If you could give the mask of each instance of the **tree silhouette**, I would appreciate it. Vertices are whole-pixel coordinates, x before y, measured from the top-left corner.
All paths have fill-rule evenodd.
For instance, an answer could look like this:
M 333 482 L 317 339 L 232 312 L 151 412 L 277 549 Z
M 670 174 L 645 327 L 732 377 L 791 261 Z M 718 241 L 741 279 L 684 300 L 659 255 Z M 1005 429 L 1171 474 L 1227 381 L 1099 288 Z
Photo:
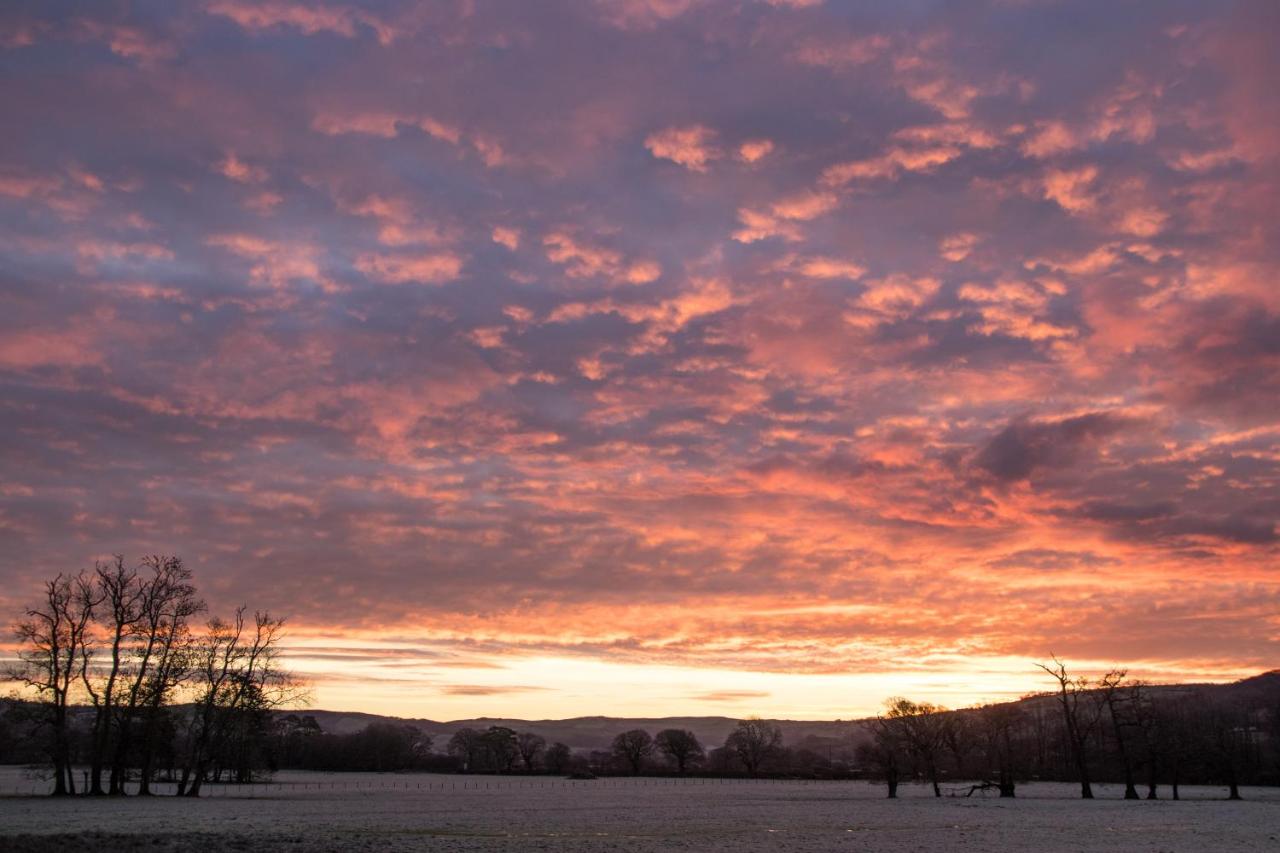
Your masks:
M 655 739 L 655 744 L 658 750 L 676 763 L 678 773 L 684 774 L 689 765 L 702 760 L 704 756 L 704 749 L 694 734 L 690 731 L 677 729 L 667 729 L 660 732 Z
M 635 729 L 620 734 L 615 737 L 612 744 L 612 751 L 614 755 L 625 762 L 630 768 L 633 774 L 639 773 L 646 758 L 651 755 L 655 747 L 652 737 L 645 730 Z
M 522 732 L 517 735 L 516 744 L 518 753 L 527 773 L 533 772 L 541 754 L 546 746 L 545 738 L 530 732 Z
M 782 742 L 782 731 L 775 725 L 756 718 L 751 718 L 737 722 L 737 726 L 726 740 L 725 747 L 741 761 L 750 776 L 757 775 L 763 764 L 778 750 Z
M 1090 780 L 1089 765 L 1089 741 L 1100 719 L 1100 706 L 1090 694 L 1090 685 L 1086 678 L 1071 677 L 1065 664 L 1052 655 L 1053 665 L 1036 664 L 1057 682 L 1056 697 L 1061 710 L 1067 743 L 1076 769 L 1081 788 L 1081 797 L 1088 800 L 1094 797 Z

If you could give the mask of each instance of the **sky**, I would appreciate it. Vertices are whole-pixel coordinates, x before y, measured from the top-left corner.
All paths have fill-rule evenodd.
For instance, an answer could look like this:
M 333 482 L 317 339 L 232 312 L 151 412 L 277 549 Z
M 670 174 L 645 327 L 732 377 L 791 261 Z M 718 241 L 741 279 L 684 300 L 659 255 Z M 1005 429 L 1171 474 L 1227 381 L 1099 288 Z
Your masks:
M 1054 654 L 1083 670 L 1120 666 L 1151 680 L 1231 680 L 1279 665 L 1280 622 L 1280 6 L 1272 2 L 637 0 L 383 2 L 18 0 L 0 6 L 0 606 L 15 618 L 45 578 L 113 554 L 180 553 L 215 613 L 246 603 L 289 617 L 289 662 L 312 680 L 314 706 L 437 718 L 656 714 L 850 718 L 897 694 L 958 707 L 1048 687 L 1034 665 Z

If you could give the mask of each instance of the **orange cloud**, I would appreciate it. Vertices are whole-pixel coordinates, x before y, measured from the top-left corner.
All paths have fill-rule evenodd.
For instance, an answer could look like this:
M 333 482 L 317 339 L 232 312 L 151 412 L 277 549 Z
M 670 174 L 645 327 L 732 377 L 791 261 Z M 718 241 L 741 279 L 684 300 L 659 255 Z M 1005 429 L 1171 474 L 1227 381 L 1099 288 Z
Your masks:
M 1076 214 L 1089 212 L 1097 208 L 1098 200 L 1093 184 L 1098 175 L 1098 170 L 1095 166 L 1089 165 L 1074 169 L 1050 169 L 1044 174 L 1043 181 L 1044 197 L 1056 203 L 1070 213 Z
M 355 262 L 356 269 L 378 282 L 390 284 L 423 283 L 438 284 L 454 280 L 460 276 L 465 260 L 456 254 L 444 252 L 421 254 L 394 254 L 368 253 L 357 258 Z
M 614 250 L 586 242 L 563 231 L 555 231 L 544 236 L 543 245 L 548 259 L 566 267 L 567 274 L 574 278 L 601 277 L 617 283 L 642 284 L 656 280 L 662 273 L 661 266 L 654 261 L 645 259 L 625 261 L 622 254 Z
M 654 157 L 669 160 L 697 172 L 705 172 L 711 162 L 719 158 L 721 153 L 714 143 L 716 133 L 708 127 L 697 125 L 683 127 L 672 127 L 650 134 L 645 141 L 645 146 Z
M 737 151 L 738 159 L 746 163 L 753 164 L 763 159 L 772 153 L 776 147 L 770 139 L 756 139 L 746 141 L 740 144 Z
M 824 39 L 810 41 L 801 45 L 795 52 L 794 56 L 797 61 L 807 65 L 822 67 L 834 71 L 842 71 L 871 62 L 885 53 L 889 46 L 889 39 L 881 34 L 843 39 Z
M 241 183 L 261 183 L 269 177 L 267 170 L 263 167 L 250 165 L 241 160 L 233 153 L 228 153 L 215 167 L 217 171 L 229 179 Z
M 389 45 L 398 34 L 395 28 L 371 13 L 355 7 L 296 3 L 285 0 L 261 0 L 249 3 L 238 0 L 214 0 L 206 8 L 206 13 L 227 18 L 247 30 L 260 31 L 282 28 L 294 28 L 307 35 L 328 32 L 351 38 L 356 37 L 361 27 L 370 29 L 382 45 Z

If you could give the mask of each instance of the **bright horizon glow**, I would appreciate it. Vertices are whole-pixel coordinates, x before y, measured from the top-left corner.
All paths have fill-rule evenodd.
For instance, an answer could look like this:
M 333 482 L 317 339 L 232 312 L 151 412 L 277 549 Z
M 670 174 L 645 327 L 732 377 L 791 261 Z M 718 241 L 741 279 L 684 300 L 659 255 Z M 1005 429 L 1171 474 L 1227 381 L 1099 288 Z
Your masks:
M 1119 667 L 1152 681 L 1231 680 L 1280 666 L 1280 51 L 1277 3 L 984 2 L 962 13 L 942 0 L 871 4 L 783 0 L 324 0 L 194 0 L 172 4 L 45 3 L 0 6 L 0 481 L 0 622 L 16 618 L 47 576 L 119 555 L 180 554 L 216 615 L 245 603 L 288 618 L 292 663 L 315 679 L 315 706 L 425 716 L 725 713 L 842 719 L 872 712 L 895 693 L 954 706 L 1044 689 L 1034 665 L 1054 653 L 1081 671 Z
M 1014 700 L 1030 693 L 1047 691 L 1052 685 L 1030 660 L 1002 657 L 968 659 L 962 662 L 942 658 L 899 669 L 852 673 L 791 673 L 644 664 L 537 655 L 479 657 L 447 668 L 420 654 L 422 643 L 411 645 L 380 642 L 373 638 L 348 637 L 338 652 L 327 638 L 294 634 L 288 644 L 289 667 L 313 683 L 313 695 L 306 707 L 330 711 L 352 711 L 447 721 L 480 717 L 500 717 L 532 720 L 595 716 L 630 717 L 754 716 L 802 720 L 854 719 L 875 716 L 889 697 L 904 696 L 953 708 Z M 1190 663 L 1172 671 L 1138 661 L 1130 675 L 1157 683 L 1237 680 L 1259 674 L 1252 670 L 1197 669 Z M 1109 661 L 1069 661 L 1073 672 L 1095 677 L 1114 666 Z M 335 657 L 342 659 L 342 677 L 335 677 Z M 308 649 L 324 650 L 316 657 Z

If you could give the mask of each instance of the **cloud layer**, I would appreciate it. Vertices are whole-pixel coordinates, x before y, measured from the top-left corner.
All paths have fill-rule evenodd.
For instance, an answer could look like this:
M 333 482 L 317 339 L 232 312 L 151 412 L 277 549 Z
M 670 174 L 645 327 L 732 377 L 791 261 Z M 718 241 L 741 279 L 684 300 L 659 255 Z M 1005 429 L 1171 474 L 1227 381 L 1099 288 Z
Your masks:
M 830 675 L 934 671 L 982 693 L 985 661 L 1061 656 L 1222 677 L 1274 665 L 1280 641 L 1280 111 L 1274 89 L 1280 21 L 1273 3 L 992 3 L 980 14 L 933 2 L 850 8 L 841 3 L 632 0 L 527 4 L 212 2 L 165 4 L 8 4 L 0 14 L 0 327 L 0 601 L 11 613 L 45 575 L 110 553 L 181 552 L 222 607 L 244 599 L 291 613 L 300 637 L 399 639 L 369 667 L 473 660 L 476 683 L 415 671 L 421 700 L 476 711 L 531 687 L 518 662 L 542 655 L 626 666 Z M 755 680 L 686 690 L 698 703 L 779 694 Z M 483 680 L 493 666 L 512 668 L 511 683 Z

